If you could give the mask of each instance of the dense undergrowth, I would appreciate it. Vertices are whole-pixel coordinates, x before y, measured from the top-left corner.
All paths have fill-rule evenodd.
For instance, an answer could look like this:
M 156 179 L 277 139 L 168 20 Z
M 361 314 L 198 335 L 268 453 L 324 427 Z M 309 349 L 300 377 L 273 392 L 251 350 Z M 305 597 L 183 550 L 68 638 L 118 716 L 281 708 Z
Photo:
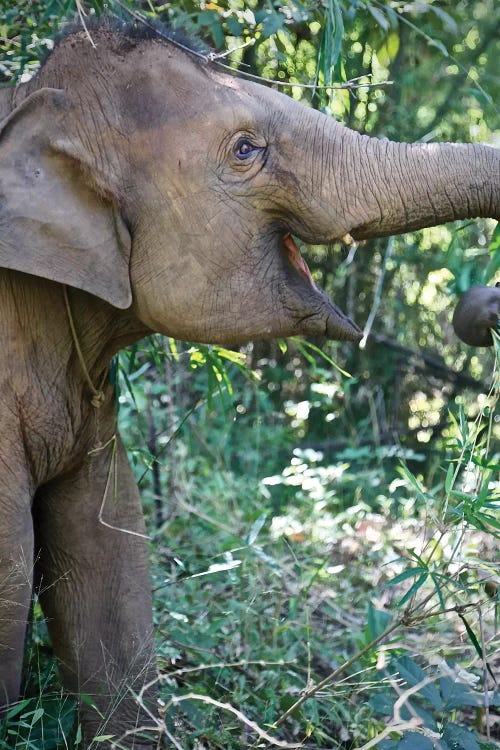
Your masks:
M 500 737 L 495 672 L 498 665 L 498 460 L 492 434 L 499 379 L 473 422 L 460 407 L 452 418 L 438 469 L 425 475 L 425 456 L 394 446 L 343 451 L 333 463 L 316 450 L 294 448 L 302 422 L 296 418 L 299 403 L 305 419 L 304 400 L 288 404 L 284 421 L 269 407 L 267 361 L 259 362 L 261 383 L 227 360 L 234 355 L 218 348 L 189 349 L 159 337 L 123 355 L 120 362 L 120 417 L 149 516 L 160 686 L 167 737 L 185 750 L 274 746 L 324 748 L 449 748 L 469 750 L 491 746 Z M 27 698 L 11 711 L 5 747 L 40 748 L 73 747 L 78 738 L 74 703 L 60 693 L 42 617 L 36 606 L 25 690 Z M 327 398 L 315 407 L 315 420 L 332 412 Z M 172 391 L 185 393 L 185 409 L 171 404 Z M 311 403 L 319 391 L 314 381 L 308 385 Z M 323 385 L 325 361 L 315 354 Z M 346 383 L 343 374 L 332 374 L 333 381 Z M 251 412 L 240 408 L 251 399 Z

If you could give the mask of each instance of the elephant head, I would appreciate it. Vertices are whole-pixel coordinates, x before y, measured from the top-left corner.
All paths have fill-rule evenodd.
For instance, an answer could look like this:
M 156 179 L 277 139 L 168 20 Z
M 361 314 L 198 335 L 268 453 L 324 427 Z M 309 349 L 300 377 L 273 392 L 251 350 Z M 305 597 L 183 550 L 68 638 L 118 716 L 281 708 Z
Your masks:
M 394 234 L 465 217 L 500 217 L 500 152 L 477 145 L 396 143 L 363 136 L 269 88 L 229 75 L 159 37 L 104 28 L 92 30 L 93 46 L 82 30 L 61 40 L 36 78 L 16 91 L 16 106 L 0 124 L 0 266 L 22 271 L 83 289 L 121 309 L 130 308 L 146 328 L 193 341 L 223 343 L 297 334 L 323 334 L 332 338 L 357 341 L 361 330 L 335 306 L 315 283 L 293 237 L 312 244 L 333 242 L 348 233 L 357 239 Z
M 455 310 L 452 321 L 455 332 L 459 338 L 467 344 L 474 346 L 487 347 L 493 344 L 491 329 L 499 331 L 500 317 L 500 282 L 493 287 L 478 285 L 472 287 L 463 294 Z

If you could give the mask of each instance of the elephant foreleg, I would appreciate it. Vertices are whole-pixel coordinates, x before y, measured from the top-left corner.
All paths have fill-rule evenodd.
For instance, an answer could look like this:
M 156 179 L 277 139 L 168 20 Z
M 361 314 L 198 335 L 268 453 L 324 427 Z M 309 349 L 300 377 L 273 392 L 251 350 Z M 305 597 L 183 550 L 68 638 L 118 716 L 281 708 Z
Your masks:
M 31 602 L 33 559 L 33 532 L 30 502 L 27 492 L 22 493 L 23 501 L 11 502 L 11 492 L 7 498 L 0 492 L 0 716 L 8 706 L 18 700 L 20 687 L 26 626 Z
M 156 692 L 152 626 L 152 605 L 144 526 L 139 494 L 121 442 L 118 437 L 105 447 L 89 455 L 80 469 L 71 475 L 50 483 L 38 491 L 35 500 L 35 548 L 38 553 L 37 567 L 41 582 L 40 597 L 64 686 L 70 691 L 82 696 L 80 713 L 86 749 L 95 735 L 110 734 L 116 740 L 126 735 L 119 747 L 136 748 L 153 747 L 155 742 L 144 739 L 135 729 L 155 726 Z

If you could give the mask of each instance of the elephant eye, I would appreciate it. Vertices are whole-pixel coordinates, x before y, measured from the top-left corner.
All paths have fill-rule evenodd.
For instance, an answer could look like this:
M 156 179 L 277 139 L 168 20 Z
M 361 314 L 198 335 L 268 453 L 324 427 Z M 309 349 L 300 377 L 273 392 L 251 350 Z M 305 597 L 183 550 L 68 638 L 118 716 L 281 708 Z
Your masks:
M 234 152 L 236 157 L 241 160 L 245 160 L 249 158 L 255 151 L 260 150 L 255 145 L 251 143 L 248 139 L 243 138 L 239 139 L 235 145 Z

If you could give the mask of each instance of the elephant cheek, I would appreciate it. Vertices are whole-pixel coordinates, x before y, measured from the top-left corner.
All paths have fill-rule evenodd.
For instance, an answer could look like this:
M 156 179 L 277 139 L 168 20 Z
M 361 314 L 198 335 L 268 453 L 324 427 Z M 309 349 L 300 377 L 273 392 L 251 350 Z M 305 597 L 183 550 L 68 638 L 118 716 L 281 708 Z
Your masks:
M 168 253 L 160 242 L 147 242 L 146 249 L 135 246 L 130 271 L 133 294 L 133 314 L 152 331 L 178 338 L 187 338 L 193 326 L 193 320 L 197 319 L 197 307 L 203 294 L 199 286 L 200 273 L 190 254 L 179 249 L 168 247 Z

